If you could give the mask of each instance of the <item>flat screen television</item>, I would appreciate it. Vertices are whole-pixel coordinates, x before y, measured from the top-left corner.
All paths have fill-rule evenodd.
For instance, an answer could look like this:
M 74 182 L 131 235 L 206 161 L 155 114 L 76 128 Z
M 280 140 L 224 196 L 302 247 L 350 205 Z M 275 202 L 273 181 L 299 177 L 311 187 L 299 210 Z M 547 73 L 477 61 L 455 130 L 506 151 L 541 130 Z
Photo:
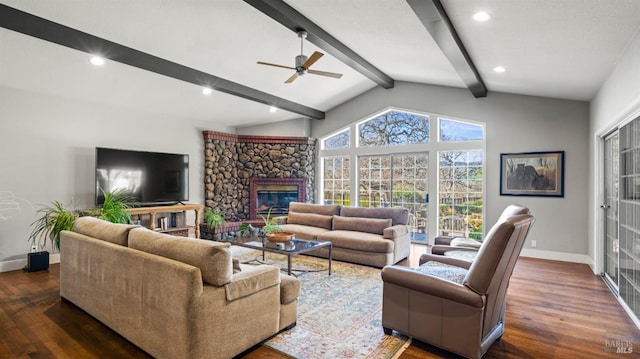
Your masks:
M 104 192 L 112 192 L 116 190 L 121 190 L 141 205 L 169 205 L 189 200 L 189 156 L 184 154 L 161 153 L 96 147 L 96 162 L 95 171 L 96 193 L 96 205 L 102 205 L 104 201 Z

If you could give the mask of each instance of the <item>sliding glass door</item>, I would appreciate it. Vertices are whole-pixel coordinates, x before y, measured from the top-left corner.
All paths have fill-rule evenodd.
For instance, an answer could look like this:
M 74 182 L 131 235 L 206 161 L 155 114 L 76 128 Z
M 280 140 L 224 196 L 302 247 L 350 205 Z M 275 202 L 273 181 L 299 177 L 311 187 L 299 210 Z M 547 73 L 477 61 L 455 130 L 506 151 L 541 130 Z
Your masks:
M 604 213 L 604 273 L 606 280 L 614 289 L 617 293 L 619 281 L 619 256 L 618 217 L 618 206 L 619 194 L 618 190 L 619 176 L 619 136 L 617 131 L 604 138 L 604 202 L 602 206 Z
M 398 207 L 407 208 L 410 213 L 410 224 L 413 240 L 427 240 L 428 207 L 428 163 L 429 159 L 428 154 L 400 154 L 376 156 L 362 156 L 358 158 L 359 168 L 359 200 L 358 207 Z

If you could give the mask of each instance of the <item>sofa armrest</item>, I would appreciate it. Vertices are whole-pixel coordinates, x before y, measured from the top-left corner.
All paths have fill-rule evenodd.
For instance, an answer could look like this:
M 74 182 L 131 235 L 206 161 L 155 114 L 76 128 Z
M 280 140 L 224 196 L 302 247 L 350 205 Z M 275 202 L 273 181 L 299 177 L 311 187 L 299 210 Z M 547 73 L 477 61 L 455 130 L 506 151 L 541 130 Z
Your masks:
M 288 216 L 282 216 L 280 217 L 276 217 L 276 223 L 279 225 L 287 224 L 288 218 Z
M 383 231 L 383 238 L 388 239 L 394 239 L 406 234 L 410 232 L 407 225 L 403 225 L 401 224 L 385 228 Z
M 485 297 L 474 292 L 465 286 L 440 278 L 416 271 L 416 270 L 405 267 L 395 266 L 385 266 L 381 272 L 383 282 L 390 283 L 413 290 L 429 295 L 457 302 L 477 308 L 482 308 L 485 304 Z
M 224 285 L 227 300 L 231 301 L 251 295 L 262 290 L 280 284 L 280 277 L 279 268 L 271 265 L 260 265 L 256 266 L 242 266 L 242 271 L 235 273 L 231 282 Z
M 434 244 L 437 245 L 450 245 L 451 241 L 452 240 L 456 237 L 452 236 L 449 236 L 439 235 L 441 236 L 436 236 L 434 239 Z
M 466 269 L 470 269 L 471 263 L 462 259 L 450 257 L 446 257 L 441 255 L 426 254 L 422 254 L 420 258 L 419 263 L 421 265 L 429 261 L 433 261 L 458 267 Z

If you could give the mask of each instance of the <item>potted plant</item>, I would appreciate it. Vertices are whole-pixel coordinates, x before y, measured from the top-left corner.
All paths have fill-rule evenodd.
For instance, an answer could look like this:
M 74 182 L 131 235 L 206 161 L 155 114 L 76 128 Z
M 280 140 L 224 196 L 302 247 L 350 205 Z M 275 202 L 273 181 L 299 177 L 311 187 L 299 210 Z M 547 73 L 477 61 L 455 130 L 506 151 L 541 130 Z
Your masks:
M 280 226 L 275 218 L 271 218 L 271 212 L 272 208 L 270 208 L 267 213 L 267 216 L 260 216 L 264 222 L 264 225 L 261 230 L 265 233 L 265 237 L 270 241 L 275 242 L 288 242 L 295 238 L 295 234 L 292 232 L 284 231 Z
M 60 233 L 64 230 L 72 230 L 75 224 L 75 221 L 78 216 L 74 211 L 67 209 L 61 202 L 55 201 L 49 206 L 44 206 L 37 211 L 40 215 L 31 225 L 32 230 L 28 238 L 34 248 L 42 250 L 46 243 L 47 238 L 51 241 L 52 245 L 55 250 L 59 250 L 60 246 Z
M 237 232 L 240 237 L 249 236 L 257 237 L 257 228 L 253 227 L 251 224 L 247 223 L 241 223 Z
M 226 223 L 226 221 L 219 208 L 212 210 L 211 208 L 207 208 L 204 213 L 203 217 L 205 225 L 209 232 L 215 234 L 215 238 L 219 240 L 222 236 L 222 225 Z
M 102 207 L 91 211 L 89 215 L 114 223 L 119 223 L 128 224 L 132 223 L 131 215 L 126 211 L 133 207 L 134 202 L 133 198 L 121 189 L 119 189 L 112 192 L 103 192 L 104 196 L 104 201 Z

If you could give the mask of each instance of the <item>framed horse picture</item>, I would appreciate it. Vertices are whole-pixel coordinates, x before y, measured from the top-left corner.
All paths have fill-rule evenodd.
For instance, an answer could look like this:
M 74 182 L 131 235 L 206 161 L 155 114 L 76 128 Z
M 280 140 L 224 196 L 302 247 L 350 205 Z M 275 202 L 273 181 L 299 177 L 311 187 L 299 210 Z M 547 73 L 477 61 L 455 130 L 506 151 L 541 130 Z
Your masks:
M 564 197 L 564 151 L 553 151 L 551 152 L 504 153 L 501 154 L 500 195 L 523 196 L 539 196 Z

